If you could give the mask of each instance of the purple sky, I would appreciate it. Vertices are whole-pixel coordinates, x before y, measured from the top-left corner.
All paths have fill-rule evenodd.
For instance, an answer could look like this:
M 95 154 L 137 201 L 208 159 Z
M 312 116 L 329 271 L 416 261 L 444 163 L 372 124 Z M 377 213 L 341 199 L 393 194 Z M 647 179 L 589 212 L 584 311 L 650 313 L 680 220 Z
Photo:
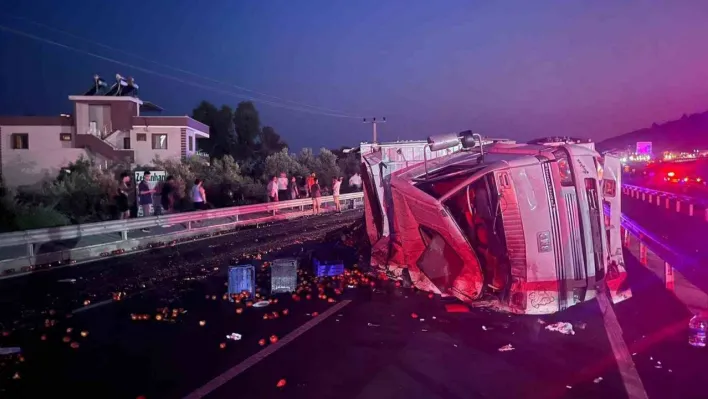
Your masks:
M 436 2 L 419 0 L 295 1 L 211 0 L 196 8 L 197 2 L 182 0 L 146 1 L 122 0 L 120 11 L 101 1 L 75 0 L 6 0 L 0 11 L 31 19 L 181 69 L 290 100 L 340 110 L 355 116 L 386 116 L 390 122 L 380 127 L 380 140 L 419 139 L 435 133 L 472 129 L 488 136 L 524 139 L 560 134 L 599 139 L 708 109 L 708 1 L 497 1 L 447 0 Z M 137 77 L 142 97 L 163 106 L 168 114 L 187 114 L 201 99 L 235 106 L 240 99 L 222 91 L 251 95 L 227 86 L 214 90 L 177 84 L 172 80 L 103 61 L 0 30 L 0 114 L 68 112 L 67 95 L 87 89 L 95 72 L 110 80 L 115 72 Z M 264 123 L 275 127 L 293 148 L 350 145 L 371 138 L 371 128 L 355 118 L 339 118 L 258 104 Z M 0 14 L 0 24 L 202 85 L 214 84 Z

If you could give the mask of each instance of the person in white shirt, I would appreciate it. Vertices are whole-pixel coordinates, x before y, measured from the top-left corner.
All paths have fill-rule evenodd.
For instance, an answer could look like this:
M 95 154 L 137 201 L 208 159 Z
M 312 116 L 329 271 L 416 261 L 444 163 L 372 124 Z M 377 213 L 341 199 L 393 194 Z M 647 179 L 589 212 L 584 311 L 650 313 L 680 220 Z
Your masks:
M 273 176 L 270 182 L 268 183 L 267 190 L 269 202 L 278 202 L 278 194 L 279 194 L 277 178 L 276 176 Z M 274 209 L 273 213 L 274 214 L 278 211 Z
M 342 184 L 342 178 L 340 177 L 335 177 L 334 179 L 333 177 L 332 188 L 333 196 L 335 207 L 336 212 L 340 212 L 341 214 L 341 205 L 339 200 L 341 184 Z
M 358 172 L 352 176 L 350 177 L 349 182 L 350 187 L 352 187 L 357 191 L 361 189 L 362 184 L 362 180 Z
M 280 201 L 284 201 L 288 199 L 288 180 L 286 174 L 287 173 L 281 172 L 280 175 L 277 180 L 278 200 Z

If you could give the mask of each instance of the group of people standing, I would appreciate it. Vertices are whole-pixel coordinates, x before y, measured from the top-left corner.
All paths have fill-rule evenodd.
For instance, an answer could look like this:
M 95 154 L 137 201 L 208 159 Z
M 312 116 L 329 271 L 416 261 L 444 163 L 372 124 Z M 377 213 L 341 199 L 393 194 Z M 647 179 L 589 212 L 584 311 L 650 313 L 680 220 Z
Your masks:
M 174 176 L 169 176 L 157 186 L 150 186 L 151 173 L 147 170 L 138 184 L 136 189 L 129 173 L 125 172 L 120 175 L 117 193 L 114 197 L 119 219 L 126 219 L 139 216 L 142 209 L 142 217 L 151 215 L 151 207 L 155 210 L 154 214 L 167 214 L 175 211 L 175 205 L 180 198 L 176 190 Z M 298 179 L 293 175 L 289 180 L 285 172 L 277 176 L 273 176 L 267 187 L 268 198 L 269 202 L 282 201 L 310 197 L 312 201 L 314 215 L 321 212 L 321 198 L 330 187 L 324 187 L 314 172 L 305 178 L 302 185 L 298 184 Z M 189 194 L 195 210 L 208 210 L 207 196 L 201 179 L 197 178 L 191 188 Z M 333 177 L 331 184 L 331 193 L 334 198 L 336 212 L 341 212 L 341 206 L 339 200 L 343 177 Z M 349 184 L 353 190 L 361 190 L 361 178 L 357 172 L 349 180 Z M 159 197 L 159 204 L 154 200 Z
M 286 200 L 290 200 L 308 197 L 312 199 L 313 209 L 313 214 L 317 214 L 321 212 L 321 198 L 325 189 L 314 172 L 304 179 L 304 184 L 301 189 L 297 182 L 297 178 L 293 176 L 288 180 L 286 173 L 282 172 L 279 176 L 273 176 L 267 187 L 268 196 L 269 202 L 274 202 Z M 333 177 L 331 187 L 336 211 L 341 213 L 341 206 L 339 199 L 343 177 Z
M 147 171 L 143 174 L 143 178 L 137 185 L 137 191 L 133 186 L 129 172 L 125 172 L 120 175 L 118 188 L 115 199 L 119 219 L 127 219 L 131 217 L 131 211 L 135 212 L 135 217 L 139 216 L 138 209 L 141 209 L 143 217 L 151 215 L 151 207 L 155 210 L 154 214 L 167 214 L 175 211 L 175 204 L 179 198 L 176 191 L 174 177 L 169 175 L 159 186 L 153 188 L 148 182 L 151 181 L 151 173 Z M 204 210 L 208 208 L 206 193 L 201 179 L 195 179 L 195 180 L 190 192 L 190 196 L 195 210 Z M 155 196 L 159 196 L 159 203 L 155 203 Z

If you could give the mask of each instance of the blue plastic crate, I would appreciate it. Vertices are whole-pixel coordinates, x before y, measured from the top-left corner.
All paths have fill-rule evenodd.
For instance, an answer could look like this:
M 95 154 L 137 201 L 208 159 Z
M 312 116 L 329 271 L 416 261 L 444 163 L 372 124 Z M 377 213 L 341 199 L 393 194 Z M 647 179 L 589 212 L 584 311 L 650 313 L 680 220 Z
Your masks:
M 275 294 L 279 293 L 294 292 L 297 290 L 297 274 L 298 260 L 293 258 L 286 258 L 284 259 L 276 259 L 271 265 L 271 293 Z
M 314 257 L 313 261 L 314 269 L 314 273 L 316 277 L 329 277 L 342 275 L 344 272 L 344 266 L 343 262 L 339 261 L 327 262 L 329 261 L 321 261 Z
M 240 265 L 236 266 L 229 266 L 228 273 L 228 292 L 229 300 L 233 302 L 232 296 L 235 294 L 240 294 L 244 291 L 248 291 L 250 300 L 254 297 L 256 286 L 255 280 L 256 274 L 255 267 L 251 265 Z

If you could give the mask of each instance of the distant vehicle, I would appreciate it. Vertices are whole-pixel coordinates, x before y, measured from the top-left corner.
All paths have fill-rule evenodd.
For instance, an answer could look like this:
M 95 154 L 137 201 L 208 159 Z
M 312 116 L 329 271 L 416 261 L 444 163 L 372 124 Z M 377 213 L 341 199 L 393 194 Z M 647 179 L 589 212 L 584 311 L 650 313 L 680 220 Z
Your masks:
M 591 148 L 550 139 L 540 144 L 517 144 L 509 140 L 485 139 L 469 132 L 428 138 L 428 142 L 407 142 L 406 146 L 415 146 L 423 161 L 406 159 L 408 165 L 385 176 L 381 172 L 389 167 L 382 152 L 397 153 L 398 142 L 362 147 L 363 175 L 366 207 L 367 231 L 373 244 L 372 262 L 396 278 L 409 279 L 419 289 L 457 298 L 465 302 L 521 314 L 549 314 L 594 298 L 600 285 L 606 283 L 615 303 L 632 296 L 627 287 L 620 234 L 621 166 L 619 159 L 612 156 L 602 157 Z M 454 152 L 440 155 L 441 151 L 454 147 Z
M 702 159 L 696 159 L 687 161 L 679 161 L 657 162 L 648 166 L 638 174 L 632 177 L 632 183 L 659 190 L 698 196 L 704 196 L 708 195 L 708 186 L 706 180 L 708 176 L 708 160 Z

